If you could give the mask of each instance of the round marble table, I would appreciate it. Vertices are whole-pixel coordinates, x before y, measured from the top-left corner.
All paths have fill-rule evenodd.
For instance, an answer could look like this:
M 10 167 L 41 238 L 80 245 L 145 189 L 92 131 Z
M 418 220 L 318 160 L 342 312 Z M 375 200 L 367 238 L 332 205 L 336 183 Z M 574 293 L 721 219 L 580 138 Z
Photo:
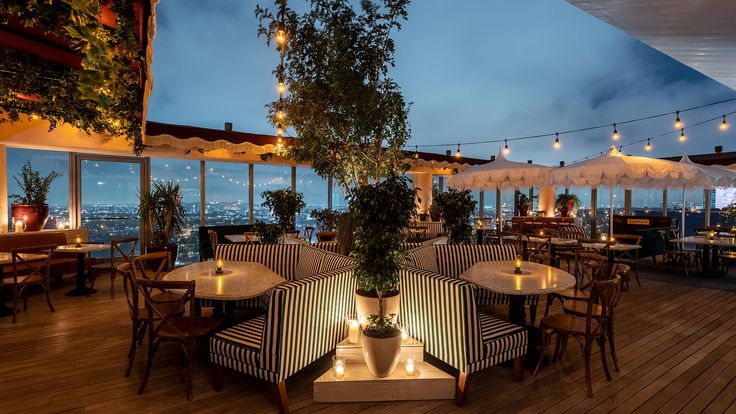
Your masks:
M 96 251 L 102 251 L 111 249 L 110 244 L 84 243 L 78 246 L 75 244 L 58 246 L 54 252 L 76 253 L 77 263 L 76 287 L 65 294 L 67 296 L 88 296 L 97 292 L 97 289 L 91 288 L 86 286 L 86 277 L 85 260 L 87 255 Z
M 526 296 L 536 294 L 542 295 L 574 287 L 576 280 L 571 274 L 558 268 L 536 263 L 523 261 L 521 265 L 522 273 L 518 274 L 514 273 L 515 261 L 492 261 L 490 262 L 478 262 L 461 274 L 460 278 L 483 288 L 510 296 L 509 307 L 509 321 L 521 325 L 525 324 L 524 306 L 526 301 Z
M 260 296 L 286 281 L 286 280 L 262 264 L 253 262 L 240 262 L 224 261 L 223 274 L 216 274 L 214 261 L 208 261 L 191 264 L 174 269 L 163 277 L 163 280 L 188 281 L 196 280 L 195 298 L 214 300 L 220 303 L 224 302 L 224 313 L 220 306 L 215 308 L 218 316 L 222 316 L 228 321 L 232 321 L 234 317 L 234 302 Z

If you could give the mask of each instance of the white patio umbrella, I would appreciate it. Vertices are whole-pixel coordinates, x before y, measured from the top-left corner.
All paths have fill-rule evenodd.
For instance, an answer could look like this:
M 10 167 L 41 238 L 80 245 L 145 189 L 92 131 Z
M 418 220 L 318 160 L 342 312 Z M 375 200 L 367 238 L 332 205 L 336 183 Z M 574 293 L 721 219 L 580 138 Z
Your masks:
M 500 150 L 498 155 L 494 161 L 474 166 L 450 177 L 448 181 L 448 186 L 453 188 L 465 190 L 465 189 L 482 190 L 491 188 L 498 189 L 517 189 L 523 187 L 536 187 L 548 185 L 548 174 L 552 167 L 507 160 Z
M 569 187 L 608 187 L 613 200 L 613 189 L 620 186 L 625 189 L 640 188 L 661 188 L 685 186 L 690 187 L 699 178 L 697 169 L 693 166 L 677 162 L 638 156 L 625 156 L 613 147 L 609 153 L 598 157 L 552 170 L 549 175 L 551 185 Z M 609 233 L 613 228 L 613 203 L 611 202 L 609 216 L 610 214 Z
M 682 193 L 681 220 L 681 236 L 684 237 L 685 207 L 685 194 L 686 186 L 689 187 L 703 188 L 707 190 L 714 188 L 727 188 L 736 186 L 736 171 L 731 170 L 724 166 L 713 166 L 698 164 L 691 161 L 687 155 L 684 155 L 678 163 L 694 167 L 697 171 L 697 177 L 686 184 L 683 184 Z

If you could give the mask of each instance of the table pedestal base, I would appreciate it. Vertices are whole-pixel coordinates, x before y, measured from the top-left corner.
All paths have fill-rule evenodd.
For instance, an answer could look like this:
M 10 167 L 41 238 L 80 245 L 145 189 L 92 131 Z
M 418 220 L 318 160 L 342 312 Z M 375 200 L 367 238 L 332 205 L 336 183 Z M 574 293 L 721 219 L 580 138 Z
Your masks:
M 84 296 L 88 296 L 97 293 L 97 289 L 86 287 L 80 287 L 82 288 L 77 287 L 65 293 L 65 296 L 71 297 Z

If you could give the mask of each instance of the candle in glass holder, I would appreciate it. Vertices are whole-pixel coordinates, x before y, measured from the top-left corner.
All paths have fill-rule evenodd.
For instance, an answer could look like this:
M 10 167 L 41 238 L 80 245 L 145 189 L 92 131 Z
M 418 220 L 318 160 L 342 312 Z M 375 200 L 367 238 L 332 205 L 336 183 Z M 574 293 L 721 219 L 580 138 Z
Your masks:
M 14 223 L 14 231 L 17 233 L 23 232 L 23 221 L 19 220 L 15 219 L 17 220 Z
M 401 325 L 400 328 L 401 333 L 402 341 L 406 341 L 408 338 L 408 332 L 405 325 Z
M 415 372 L 415 366 L 414 359 L 411 357 L 407 357 L 405 361 L 405 371 L 408 376 L 414 376 Z
M 715 237 L 715 232 L 711 230 L 708 234 L 708 236 L 710 239 L 714 239 Z
M 65 226 L 63 222 L 59 221 L 57 224 L 57 229 L 60 230 L 64 230 L 65 228 Z
M 544 236 L 544 231 L 542 230 L 539 231 L 539 236 Z
M 518 273 L 517 274 L 522 272 L 521 267 L 522 263 L 522 259 L 521 256 L 517 256 L 515 262 L 514 273 Z
M 80 236 L 76 236 L 75 241 L 76 243 L 76 247 L 81 247 L 81 242 L 82 240 Z
M 605 235 L 601 235 L 601 241 L 605 241 L 603 242 L 607 241 L 607 237 Z
M 224 262 L 221 256 L 216 259 L 216 274 L 222 274 L 223 272 Z
M 343 358 L 338 358 L 337 356 L 333 356 L 333 365 L 334 373 L 336 378 L 343 378 L 345 373 L 346 366 L 345 365 L 345 359 Z
M 360 325 L 358 319 L 348 319 L 348 343 L 355 344 L 359 342 L 360 329 Z

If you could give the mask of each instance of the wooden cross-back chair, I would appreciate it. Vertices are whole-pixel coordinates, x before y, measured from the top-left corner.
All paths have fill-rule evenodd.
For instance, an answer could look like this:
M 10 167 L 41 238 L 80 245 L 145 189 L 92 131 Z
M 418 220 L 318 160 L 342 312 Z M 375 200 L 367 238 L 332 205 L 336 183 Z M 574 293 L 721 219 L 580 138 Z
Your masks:
M 40 286 L 43 288 L 48 306 L 51 312 L 55 312 L 50 296 L 49 277 L 50 261 L 57 245 L 50 244 L 16 249 L 11 250 L 12 266 L 12 277 L 3 278 L 3 284 L 12 285 L 13 295 L 13 306 L 12 323 L 16 324 L 17 320 L 18 300 L 23 297 L 23 309 L 27 311 L 27 289 L 33 286 Z
M 289 230 L 284 232 L 284 236 L 286 237 L 297 238 L 299 237 L 300 231 L 297 229 L 293 229 L 295 230 Z
M 214 256 L 217 249 L 218 244 L 219 246 L 218 236 L 215 230 L 209 229 L 208 234 L 213 254 L 213 260 L 217 260 Z
M 171 269 L 171 255 L 167 252 L 155 252 L 153 253 L 148 253 L 135 258 L 133 262 L 135 270 L 140 278 L 154 280 L 159 280 Z
M 639 255 L 639 249 L 631 249 L 633 250 L 620 251 L 616 252 L 614 258 L 614 263 L 624 264 L 634 271 L 634 275 L 638 286 L 641 286 L 638 269 Z M 614 234 L 615 240 L 624 244 L 640 246 L 642 238 L 640 235 L 626 234 Z M 627 271 L 627 277 L 622 279 L 622 290 L 628 290 L 629 283 L 628 276 L 629 273 Z
M 254 245 L 259 240 L 256 232 L 244 232 L 245 242 L 245 244 L 250 245 Z
M 137 394 L 143 394 L 150 372 L 154 356 L 160 345 L 165 342 L 172 342 L 180 346 L 186 359 L 187 371 L 187 400 L 193 400 L 193 363 L 196 339 L 205 336 L 218 327 L 220 322 L 216 318 L 195 316 L 195 281 L 171 281 L 140 279 L 137 282 L 138 289 L 144 300 L 146 311 L 146 321 L 148 328 L 148 345 L 147 362 L 143 378 Z M 182 292 L 177 300 L 166 300 L 153 293 L 158 290 L 176 290 Z M 169 314 L 169 310 L 172 306 L 179 308 L 188 308 L 188 316 L 181 317 Z
M 315 227 L 311 226 L 307 226 L 304 230 L 304 240 L 310 243 L 311 243 L 312 239 L 315 229 Z
M 91 288 L 94 288 L 95 280 L 98 274 L 109 271 L 111 284 L 110 287 L 110 298 L 114 299 L 114 286 L 117 270 L 117 265 L 124 261 L 132 264 L 139 239 L 136 237 L 123 238 L 111 240 L 110 249 L 110 263 L 102 263 L 94 265 L 89 268 L 89 276 Z
M 533 375 L 537 375 L 541 367 L 545 355 L 544 350 L 551 341 L 552 335 L 557 335 L 557 340 L 553 362 L 563 352 L 568 338 L 571 336 L 581 344 L 585 363 L 585 374 L 588 397 L 593 398 L 591 378 L 590 360 L 594 343 L 599 344 L 602 366 L 607 379 L 612 380 L 606 357 L 606 338 L 610 340 L 612 356 L 616 354 L 608 327 L 612 325 L 615 308 L 619 301 L 621 289 L 621 277 L 617 275 L 610 279 L 593 282 L 589 296 L 585 301 L 585 314 L 581 316 L 566 313 L 545 316 L 540 323 L 542 349 Z
M 509 244 L 514 246 L 517 255 L 521 255 L 525 254 L 524 243 L 526 236 L 519 232 L 505 231 L 501 233 L 500 240 L 500 244 Z
M 541 243 L 537 243 L 529 252 L 528 261 L 533 262 L 544 264 L 550 267 L 553 259 L 551 251 L 551 246 L 552 236 L 546 237 L 536 236 L 541 237 L 544 241 Z

